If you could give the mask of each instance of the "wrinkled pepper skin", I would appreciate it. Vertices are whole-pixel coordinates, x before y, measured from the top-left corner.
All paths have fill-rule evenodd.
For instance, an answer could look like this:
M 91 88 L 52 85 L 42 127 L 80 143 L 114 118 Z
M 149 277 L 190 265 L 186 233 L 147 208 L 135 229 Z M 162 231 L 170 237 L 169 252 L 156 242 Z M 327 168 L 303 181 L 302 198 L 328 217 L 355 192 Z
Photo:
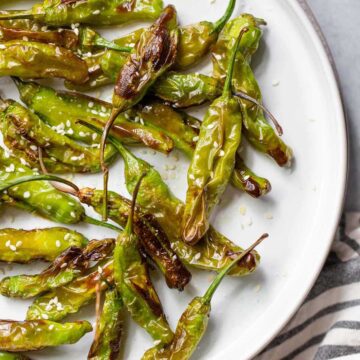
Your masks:
M 31 165 L 38 168 L 40 167 L 37 147 L 43 148 L 44 162 L 49 172 L 56 173 L 72 172 L 79 173 L 95 173 L 99 171 L 99 160 L 100 154 L 99 149 L 85 146 L 80 144 L 57 132 L 44 123 L 38 116 L 27 109 L 17 102 L 10 100 L 6 100 L 2 107 L 3 111 L 1 115 L 2 121 L 2 127 L 5 143 L 11 150 L 20 150 L 20 154 L 25 153 L 28 161 L 32 159 Z M 106 149 L 105 162 L 110 163 L 116 158 L 116 152 L 111 147 Z M 30 142 L 23 145 L 22 138 Z
M 101 290 L 107 289 L 109 284 L 113 284 L 113 259 L 109 260 L 104 260 L 100 265 L 90 269 L 88 273 L 61 287 L 53 289 L 45 294 L 39 296 L 28 309 L 26 317 L 27 320 L 33 320 L 46 318 L 55 321 L 60 321 L 68 315 L 77 313 L 80 309 L 95 299 L 97 285 L 100 280 Z
M 153 339 L 161 344 L 167 344 L 171 342 L 173 338 L 173 334 L 167 321 L 159 298 L 150 278 L 149 273 L 148 265 L 139 250 L 139 238 L 133 233 L 133 221 L 137 196 L 141 182 L 141 178 L 135 188 L 130 212 L 125 230 L 117 237 L 114 253 L 114 277 L 116 288 L 132 318 L 137 324 L 146 330 Z
M 27 356 L 20 354 L 4 352 L 0 351 L 0 360 L 30 360 Z
M 211 309 L 211 301 L 214 294 L 223 279 L 229 272 L 235 264 L 252 252 L 256 246 L 262 242 L 268 235 L 265 234 L 249 248 L 244 251 L 239 257 L 239 255 L 218 274 L 206 292 L 203 297 L 195 297 L 189 304 L 179 320 L 172 343 L 166 346 L 155 346 L 147 351 L 142 358 L 142 360 L 188 360 L 197 348 L 206 331 L 208 325 Z
M 16 352 L 37 350 L 49 347 L 54 347 L 66 344 L 73 344 L 80 340 L 86 333 L 92 331 L 92 327 L 90 323 L 86 321 L 79 321 L 71 323 L 67 323 L 61 324 L 46 320 L 22 321 L 0 320 L 0 349 L 11 352 Z
M 15 27 L 11 26 L 3 26 L 0 21 L 0 41 L 3 42 L 15 40 L 21 40 L 28 39 L 25 41 L 38 42 L 48 44 L 55 44 L 58 46 L 71 50 L 75 50 L 78 45 L 78 37 L 73 31 L 66 29 L 57 30 L 49 31 L 43 31 L 39 29 L 35 30 L 27 29 L 19 29 Z
M 88 355 L 88 360 L 119 360 L 123 334 L 124 320 L 124 305 L 122 299 L 115 289 L 106 291 L 104 303 L 94 342 L 93 342 Z
M 99 143 L 100 137 L 96 133 L 81 125 L 76 122 L 80 119 L 91 122 L 95 118 L 104 125 L 111 112 L 112 106 L 108 103 L 79 93 L 63 92 L 58 92 L 51 88 L 32 82 L 23 82 L 18 79 L 15 79 L 20 94 L 21 100 L 41 118 L 45 122 L 50 126 L 63 131 L 69 138 L 91 145 Z M 140 123 L 131 122 L 127 114 L 120 114 L 116 119 L 111 133 L 126 143 L 133 144 L 141 143 L 156 150 L 166 153 L 170 152 L 174 146 L 172 140 L 160 130 L 147 127 Z M 64 121 L 65 113 L 67 121 Z
M 242 33 L 236 41 L 232 51 L 231 58 L 227 72 L 227 77 L 222 96 L 212 103 L 207 112 L 201 126 L 199 138 L 188 172 L 188 187 L 185 207 L 183 219 L 182 235 L 185 242 L 194 245 L 205 235 L 208 230 L 210 225 L 209 221 L 211 213 L 220 200 L 231 178 L 235 165 L 236 154 L 241 142 L 242 118 L 242 110 L 238 100 L 231 94 L 231 85 L 236 54 L 242 35 Z
M 169 287 L 181 290 L 187 285 L 191 278 L 191 275 L 174 251 L 171 247 L 170 243 L 166 235 L 155 219 L 151 215 L 143 213 L 141 209 L 137 209 L 134 221 L 134 231 L 140 240 L 143 250 L 156 265 L 165 277 L 166 282 Z M 120 195 L 113 192 L 108 192 L 108 207 L 110 219 L 119 224 L 120 226 L 125 227 L 130 213 L 131 202 Z M 104 194 L 103 191 L 86 188 L 81 190 L 79 197 L 81 202 L 93 207 L 95 211 L 101 214 Z
M 254 18 L 252 15 L 245 14 L 229 22 L 225 27 L 212 51 L 212 55 L 214 70 L 214 77 L 223 81 L 226 76 L 226 69 L 229 61 L 230 51 L 237 37 L 241 30 L 246 27 L 250 29 L 248 33 L 244 36 L 245 40 L 249 39 L 253 46 L 247 46 L 246 40 L 243 43 L 247 50 L 241 47 L 240 48 L 237 55 L 237 60 L 234 71 L 233 88 L 234 92 L 239 91 L 247 94 L 261 103 L 262 99 L 261 91 L 249 63 L 252 54 L 257 47 L 258 41 L 251 40 L 251 38 L 260 40 L 261 32 L 259 25 L 264 24 L 261 20 Z M 289 166 L 292 158 L 292 151 L 279 137 L 267 121 L 264 114 L 263 110 L 256 105 L 246 100 L 240 100 L 244 109 L 243 132 L 248 141 L 258 150 L 269 155 L 281 166 Z
M 86 1 L 80 0 L 44 0 L 43 4 L 36 4 L 29 10 L 13 11 L 0 15 L 0 19 L 21 18 L 29 18 L 44 24 L 52 26 L 70 26 L 76 23 L 99 25 L 117 25 L 127 23 L 131 21 L 148 20 L 154 20 L 159 16 L 163 7 L 162 0 L 127 0 L 123 1 L 117 0 L 90 0 Z
M 124 152 L 123 148 L 110 136 L 109 140 L 113 143 L 124 156 L 125 164 L 125 180 L 129 193 L 134 190 L 135 185 L 143 173 L 147 174 L 142 183 L 138 197 L 138 204 L 147 212 L 152 215 L 164 231 L 171 243 L 171 249 L 175 251 L 179 258 L 187 265 L 206 270 L 211 270 L 219 272 L 231 262 L 235 254 L 243 250 L 210 226 L 209 230 L 201 241 L 194 246 L 185 243 L 181 237 L 181 223 L 184 211 L 184 204 L 178 199 L 174 195 L 162 179 L 159 173 L 148 163 L 136 157 L 129 152 Z M 255 270 L 260 259 L 259 255 L 255 252 L 253 252 L 235 266 L 230 273 L 230 275 L 239 276 L 247 275 Z M 119 218 L 123 217 L 122 213 L 128 214 L 128 210 L 121 208 L 119 201 L 115 207 L 110 207 L 109 212 L 110 218 L 116 221 L 116 216 Z M 112 204 L 111 197 L 116 195 L 110 192 L 110 197 L 109 204 Z M 100 203 L 97 212 L 101 211 Z
M 89 241 L 82 235 L 75 231 L 60 227 L 29 230 L 21 230 L 8 228 L 6 229 L 0 229 L 0 261 L 12 263 L 28 263 L 35 260 L 53 261 L 58 256 L 67 249 L 71 247 L 84 248 Z M 13 249 L 16 248 L 16 251 L 10 249 L 11 244 Z
M 157 81 L 152 88 L 152 91 L 155 96 L 170 104 L 176 108 L 186 108 L 191 106 L 200 105 L 208 101 L 212 101 L 216 98 L 221 95 L 222 89 L 222 85 L 220 81 L 214 78 L 200 74 L 181 74 L 174 72 L 170 72 Z
M 20 185 L 8 190 L 8 195 L 16 200 L 21 202 L 38 214 L 46 218 L 59 223 L 68 224 L 76 224 L 83 220 L 85 216 L 85 211 L 81 204 L 68 195 L 61 192 L 52 187 L 47 181 L 37 181 Z M 25 165 L 18 159 L 8 154 L 0 147 L 0 183 L 7 183 L 24 176 L 38 174 L 36 172 Z
M 62 78 L 78 84 L 85 82 L 88 78 L 88 68 L 85 62 L 69 50 L 55 45 L 21 40 L 14 40 L 0 44 L 0 76 L 17 76 L 25 79 L 34 78 Z
M 142 34 L 134 50 L 121 70 L 116 80 L 112 103 L 119 113 L 125 111 L 140 101 L 154 82 L 170 67 L 174 64 L 176 58 L 179 35 L 177 24 L 177 15 L 174 6 L 167 6 L 164 10 L 162 14 L 152 26 Z
M 0 283 L 0 293 L 5 296 L 10 297 L 18 297 L 26 299 L 36 296 L 48 290 L 62 286 L 72 281 L 90 267 L 91 262 L 102 260 L 111 254 L 114 248 L 114 240 L 110 239 L 99 241 L 96 240 L 89 242 L 85 249 L 70 247 L 55 259 L 51 266 L 39 274 L 33 275 L 19 275 L 3 278 Z

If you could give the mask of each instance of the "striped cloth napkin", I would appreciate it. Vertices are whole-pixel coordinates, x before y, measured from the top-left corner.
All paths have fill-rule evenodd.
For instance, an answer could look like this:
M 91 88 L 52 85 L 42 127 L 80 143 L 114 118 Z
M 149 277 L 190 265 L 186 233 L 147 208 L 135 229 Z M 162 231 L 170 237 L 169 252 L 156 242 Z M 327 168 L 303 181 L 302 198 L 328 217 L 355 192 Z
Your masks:
M 330 254 L 324 267 L 314 287 L 304 303 L 292 320 L 264 351 L 253 360 L 325 360 L 329 359 L 360 360 L 360 213 L 347 213 L 342 220 Z

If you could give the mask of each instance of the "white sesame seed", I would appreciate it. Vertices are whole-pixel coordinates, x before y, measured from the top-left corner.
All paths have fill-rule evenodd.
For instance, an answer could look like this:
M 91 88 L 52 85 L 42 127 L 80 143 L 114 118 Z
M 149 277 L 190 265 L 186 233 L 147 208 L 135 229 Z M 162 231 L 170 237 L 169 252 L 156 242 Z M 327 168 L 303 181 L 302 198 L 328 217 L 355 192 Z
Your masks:
M 71 126 L 71 124 L 70 120 L 67 120 L 66 122 L 66 126 L 69 127 Z
M 50 331 L 54 328 L 54 325 L 52 323 L 48 328 Z
M 12 245 L 9 246 L 10 250 L 11 250 L 15 252 L 17 250 L 16 246 Z
M 30 198 L 31 194 L 29 191 L 25 191 L 27 192 L 24 192 L 23 197 L 26 199 Z
M 35 145 L 30 145 L 30 149 L 34 151 L 37 151 L 38 149 L 39 148 Z
M 42 318 L 46 320 L 50 318 L 49 317 L 47 314 L 42 314 Z
M 212 129 L 216 126 L 214 125 L 216 124 L 212 123 L 208 125 L 207 128 L 208 129 Z
M 80 131 L 79 134 L 80 137 L 84 137 L 87 135 L 82 131 Z
M 64 268 L 68 265 L 65 261 L 65 263 L 61 264 L 60 268 Z
M 19 247 L 23 244 L 22 241 L 18 241 L 16 244 L 16 247 Z
M 224 150 L 220 150 L 219 155 L 219 157 L 223 157 L 225 154 Z
M 11 241 L 9 239 L 5 244 L 6 247 L 9 247 L 11 245 Z
M 57 248 L 60 248 L 61 247 L 61 243 L 58 239 L 56 242 L 57 243 L 55 243 Z
M 97 15 L 100 14 L 100 10 L 95 10 L 94 12 L 93 10 L 93 15 Z
M 71 234 L 70 233 L 66 233 L 64 237 L 64 240 L 68 241 L 71 237 Z
M 92 134 L 92 139 L 95 140 L 96 140 L 96 139 L 98 135 L 95 133 Z
M 70 213 L 71 217 L 76 218 L 76 213 L 73 211 Z
M 88 104 L 88 105 L 91 109 L 94 105 L 94 102 L 90 101 Z

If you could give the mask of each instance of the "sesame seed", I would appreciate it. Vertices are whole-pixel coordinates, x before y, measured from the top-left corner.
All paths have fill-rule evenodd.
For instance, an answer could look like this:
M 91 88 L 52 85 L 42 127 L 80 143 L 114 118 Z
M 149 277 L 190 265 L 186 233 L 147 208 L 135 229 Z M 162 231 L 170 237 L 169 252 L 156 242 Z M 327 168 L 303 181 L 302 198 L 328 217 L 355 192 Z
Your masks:
M 84 137 L 87 135 L 82 131 L 80 131 L 79 134 L 80 137 Z
M 72 234 L 69 233 L 65 234 L 64 239 L 64 240 L 68 241 L 71 237 L 71 235 Z
M 93 134 L 92 135 L 92 139 L 95 140 L 96 140 L 96 139 L 98 135 L 95 133 Z
M 16 247 L 19 247 L 23 244 L 22 241 L 18 241 L 16 244 Z
M 223 157 L 225 154 L 224 150 L 220 150 L 219 155 L 219 157 Z
M 69 127 L 71 126 L 71 124 L 70 120 L 67 120 L 66 122 L 66 126 Z
M 207 128 L 208 129 L 212 129 L 216 126 L 214 125 L 216 124 L 212 123 L 208 125 Z
M 36 145 L 30 145 L 30 149 L 34 151 L 37 151 L 38 149 Z
M 51 331 L 54 327 L 54 324 L 52 324 L 47 328 Z
M 61 264 L 60 268 L 64 268 L 68 265 L 65 261 L 65 263 Z
M 57 248 L 60 248 L 61 247 L 61 243 L 58 239 L 56 242 L 57 243 L 55 243 Z
M 15 252 L 17 250 L 16 246 L 12 245 L 9 246 L 10 250 L 11 250 Z
M 96 15 L 100 14 L 100 10 L 97 10 L 93 11 L 93 14 Z
M 71 217 L 76 218 L 76 213 L 73 211 L 70 213 Z
M 27 192 L 24 192 L 23 197 L 26 199 L 30 198 L 31 194 L 29 191 L 25 191 Z
M 11 241 L 9 239 L 5 244 L 6 247 L 9 247 L 11 245 Z
M 195 136 L 193 139 L 194 142 L 197 142 L 199 140 L 199 136 Z
M 88 105 L 91 109 L 94 105 L 94 102 L 90 101 L 88 104 Z
M 46 320 L 50 318 L 49 317 L 47 314 L 42 314 L 42 318 Z

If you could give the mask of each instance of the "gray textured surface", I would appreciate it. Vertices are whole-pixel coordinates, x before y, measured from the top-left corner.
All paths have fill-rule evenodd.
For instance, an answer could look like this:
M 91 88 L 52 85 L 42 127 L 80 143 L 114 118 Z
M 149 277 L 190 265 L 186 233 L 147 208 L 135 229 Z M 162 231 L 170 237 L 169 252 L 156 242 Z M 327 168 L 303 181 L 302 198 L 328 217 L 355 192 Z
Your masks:
M 345 206 L 345 210 L 360 210 L 360 31 L 359 26 L 360 0 L 307 0 L 315 14 L 327 39 L 333 54 L 339 73 L 346 111 L 348 120 L 350 144 L 349 143 L 350 157 L 349 181 Z

